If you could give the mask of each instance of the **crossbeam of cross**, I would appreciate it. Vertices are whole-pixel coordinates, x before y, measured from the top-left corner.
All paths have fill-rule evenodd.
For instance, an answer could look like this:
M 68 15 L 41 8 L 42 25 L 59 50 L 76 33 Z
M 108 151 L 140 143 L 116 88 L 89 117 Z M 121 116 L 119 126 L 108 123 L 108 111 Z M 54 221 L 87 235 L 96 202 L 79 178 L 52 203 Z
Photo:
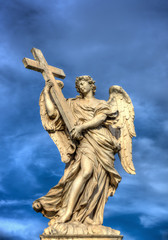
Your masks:
M 34 48 L 33 47 L 31 51 L 33 55 L 35 60 L 30 59 L 26 58 L 23 59 L 23 63 L 26 68 L 36 71 L 41 72 L 46 82 L 48 81 L 52 82 L 53 86 L 51 89 L 51 94 L 55 104 L 56 105 L 69 132 L 70 133 L 73 128 L 75 124 L 75 121 L 73 116 L 68 105 L 67 104 L 66 100 L 63 95 L 63 94 L 59 85 L 60 81 L 55 79 L 55 76 L 59 78 L 64 79 L 66 75 L 65 74 L 63 70 L 49 65 L 48 64 L 41 51 L 41 50 Z

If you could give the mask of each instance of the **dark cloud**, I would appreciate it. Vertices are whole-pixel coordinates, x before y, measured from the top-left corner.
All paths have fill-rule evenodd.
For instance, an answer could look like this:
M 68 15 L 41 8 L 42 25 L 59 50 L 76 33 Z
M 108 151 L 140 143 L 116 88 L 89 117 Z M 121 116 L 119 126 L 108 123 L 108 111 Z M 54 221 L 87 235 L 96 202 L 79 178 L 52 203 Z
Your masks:
M 0 239 L 3 240 L 22 240 L 24 239 L 17 236 L 7 236 L 7 234 L 3 232 L 0 232 Z
M 47 223 L 44 218 L 43 222 L 40 222 L 38 218 L 34 219 L 27 216 L 27 219 L 26 217 L 18 219 L 13 217 L 14 218 L 0 218 L 0 224 L 1 222 L 0 231 L 0 237 L 2 237 L 2 239 L 14 239 L 25 240 L 28 238 L 31 240 L 35 239 L 39 239 L 39 235 L 42 234 L 43 229 L 47 226 Z M 45 221 L 45 225 L 44 223 Z M 35 225 L 35 229 L 34 227 Z
M 166 237 L 167 225 L 166 227 L 167 222 L 162 222 L 158 228 L 157 226 L 154 232 L 152 227 L 151 229 L 148 228 L 144 228 L 144 227 L 140 225 L 139 216 L 138 214 L 122 214 L 120 215 L 114 216 L 107 218 L 104 224 L 108 224 L 110 222 L 114 228 L 115 229 L 119 229 L 126 239 L 127 238 L 128 240 L 132 240 L 151 239 L 152 237 L 153 240 L 164 239 L 165 235 Z M 130 235 L 129 231 L 130 227 L 132 229 Z

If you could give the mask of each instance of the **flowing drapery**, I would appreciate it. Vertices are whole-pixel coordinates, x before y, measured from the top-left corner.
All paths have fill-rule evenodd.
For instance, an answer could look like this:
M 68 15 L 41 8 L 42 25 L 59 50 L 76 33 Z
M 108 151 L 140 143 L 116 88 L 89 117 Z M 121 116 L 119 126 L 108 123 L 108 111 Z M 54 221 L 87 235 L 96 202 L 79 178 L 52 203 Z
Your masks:
M 89 219 L 98 224 L 102 224 L 103 220 L 104 206 L 109 196 L 112 196 L 117 188 L 118 184 L 121 180 L 119 173 L 114 169 L 114 154 L 119 147 L 117 140 L 111 133 L 108 127 L 115 118 L 113 110 L 105 101 L 100 100 L 98 106 L 91 106 L 85 105 L 83 100 L 79 97 L 72 99 L 68 99 L 67 101 L 77 123 L 77 124 L 81 124 L 93 119 L 96 115 L 101 114 L 106 115 L 106 121 L 97 128 L 88 130 L 83 133 L 83 138 L 78 146 L 73 158 L 66 167 L 63 176 L 57 185 L 50 189 L 50 191 L 44 196 L 35 201 L 40 203 L 42 207 L 41 211 L 44 216 L 52 219 L 53 217 L 56 219 L 64 215 L 67 207 L 72 185 L 80 170 L 80 163 L 83 155 L 93 162 L 94 168 L 92 176 L 90 177 L 76 203 L 72 216 L 71 221 L 78 221 L 84 223 Z M 48 131 L 59 131 L 63 132 L 63 124 L 61 124 L 61 119 L 59 119 L 59 114 L 57 114 L 56 120 L 51 120 L 46 116 L 48 119 L 47 123 Z M 42 123 L 44 120 L 42 117 Z

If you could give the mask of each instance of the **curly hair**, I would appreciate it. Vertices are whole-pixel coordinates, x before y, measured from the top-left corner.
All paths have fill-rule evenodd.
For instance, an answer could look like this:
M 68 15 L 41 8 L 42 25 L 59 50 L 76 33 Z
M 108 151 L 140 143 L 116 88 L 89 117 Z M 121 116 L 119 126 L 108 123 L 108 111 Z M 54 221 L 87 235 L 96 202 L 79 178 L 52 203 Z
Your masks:
M 81 96 L 82 94 L 80 91 L 79 82 L 82 80 L 86 81 L 90 84 L 92 89 L 93 95 L 95 95 L 96 90 L 95 81 L 88 75 L 84 75 L 82 76 L 76 77 L 75 86 L 77 91 Z

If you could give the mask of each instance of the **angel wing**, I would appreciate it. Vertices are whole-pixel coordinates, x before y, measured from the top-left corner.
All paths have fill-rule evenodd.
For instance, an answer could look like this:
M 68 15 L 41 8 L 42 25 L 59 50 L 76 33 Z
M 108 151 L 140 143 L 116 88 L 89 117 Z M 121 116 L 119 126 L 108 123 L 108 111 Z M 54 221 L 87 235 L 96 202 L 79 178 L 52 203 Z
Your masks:
M 66 135 L 66 132 L 65 127 L 63 122 L 58 111 L 57 109 L 57 111 L 56 118 L 52 119 L 50 119 L 47 113 L 45 105 L 44 97 L 43 90 L 40 96 L 39 103 L 40 109 L 40 113 L 42 124 L 44 128 L 49 134 L 51 138 L 58 148 L 59 151 L 61 156 L 61 159 L 64 163 L 68 163 L 72 158 L 72 156 L 75 151 L 75 147 L 70 140 L 67 133 Z
M 118 153 L 121 163 L 123 167 L 126 172 L 132 174 L 136 174 L 132 159 L 132 139 L 133 135 L 135 137 L 136 135 L 134 125 L 134 116 L 135 116 L 134 112 L 134 108 L 131 100 L 128 94 L 124 91 L 122 87 L 116 85 L 112 86 L 111 86 L 109 90 L 109 94 L 110 94 L 108 102 L 111 106 L 112 107 L 116 107 L 118 110 L 119 114 L 111 127 L 110 125 L 110 129 L 113 135 L 115 135 L 118 140 L 120 143 L 121 149 Z

